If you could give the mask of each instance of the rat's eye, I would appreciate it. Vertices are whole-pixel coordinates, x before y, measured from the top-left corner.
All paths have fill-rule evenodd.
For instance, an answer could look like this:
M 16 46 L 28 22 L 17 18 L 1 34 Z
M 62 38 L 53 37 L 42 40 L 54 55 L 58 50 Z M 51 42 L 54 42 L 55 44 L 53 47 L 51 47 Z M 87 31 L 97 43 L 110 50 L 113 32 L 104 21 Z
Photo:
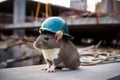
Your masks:
M 44 37 L 45 40 L 49 40 L 49 37 L 45 36 L 47 37 Z

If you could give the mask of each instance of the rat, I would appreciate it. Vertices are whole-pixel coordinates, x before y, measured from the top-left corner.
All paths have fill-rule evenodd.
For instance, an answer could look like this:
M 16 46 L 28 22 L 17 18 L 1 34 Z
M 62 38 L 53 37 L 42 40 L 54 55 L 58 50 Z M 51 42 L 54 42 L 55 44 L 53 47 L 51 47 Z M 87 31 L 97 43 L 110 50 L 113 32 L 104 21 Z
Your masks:
M 62 67 L 61 71 L 62 70 L 64 71 L 68 70 L 72 70 L 77 69 L 80 65 L 81 62 L 80 61 L 79 53 L 78 53 L 77 49 L 73 43 L 65 36 L 64 36 L 62 31 L 58 31 L 55 33 L 54 33 L 47 31 L 42 31 L 42 33 L 39 29 L 40 33 L 40 34 L 34 42 L 33 45 L 35 49 L 38 49 L 42 51 L 43 55 L 44 58 L 47 64 L 46 67 L 42 68 L 42 70 L 44 70 L 48 72 L 54 72 L 56 71 L 56 67 Z

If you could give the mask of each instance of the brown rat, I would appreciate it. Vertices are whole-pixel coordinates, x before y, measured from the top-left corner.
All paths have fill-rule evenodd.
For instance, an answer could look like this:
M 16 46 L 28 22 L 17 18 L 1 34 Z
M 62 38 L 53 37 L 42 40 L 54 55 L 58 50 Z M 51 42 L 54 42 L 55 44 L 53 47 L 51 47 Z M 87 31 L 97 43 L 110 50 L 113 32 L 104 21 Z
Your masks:
M 34 48 L 40 49 L 43 53 L 43 55 L 47 64 L 47 66 L 42 70 L 47 70 L 49 72 L 54 72 L 56 67 L 61 66 L 59 67 L 63 67 L 62 70 L 66 70 L 75 69 L 78 67 L 79 67 L 80 63 L 79 56 L 78 52 L 75 46 L 74 45 L 69 39 L 73 39 L 73 38 L 69 33 L 68 25 L 66 23 L 62 18 L 58 17 L 50 17 L 48 18 L 44 21 L 39 29 L 40 34 L 34 43 Z
M 61 31 L 57 31 L 55 35 L 55 33 L 52 33 L 48 31 L 43 31 L 38 37 L 34 43 L 34 48 L 39 49 L 43 52 L 43 55 L 45 60 L 47 64 L 48 65 L 44 68 L 43 69 L 43 70 L 47 70 L 49 72 L 55 72 L 55 68 L 59 66 L 64 68 L 61 69 L 63 70 L 66 70 L 75 69 L 79 67 L 80 65 L 79 54 L 76 47 L 75 46 L 66 36 L 63 36 L 63 33 Z

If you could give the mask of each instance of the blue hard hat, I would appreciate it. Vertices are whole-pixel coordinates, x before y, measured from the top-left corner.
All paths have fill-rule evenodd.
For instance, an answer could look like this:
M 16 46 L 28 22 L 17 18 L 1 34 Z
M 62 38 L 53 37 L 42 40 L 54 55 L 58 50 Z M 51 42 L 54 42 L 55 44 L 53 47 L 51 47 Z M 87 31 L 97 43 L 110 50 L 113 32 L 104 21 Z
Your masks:
M 74 37 L 70 35 L 69 36 L 69 31 L 68 26 L 64 20 L 62 18 L 58 17 L 50 17 L 46 19 L 42 24 L 40 28 L 40 30 L 45 30 L 50 32 L 55 33 L 58 31 L 62 31 L 64 33 L 62 34 L 70 38 L 71 39 L 75 38 Z

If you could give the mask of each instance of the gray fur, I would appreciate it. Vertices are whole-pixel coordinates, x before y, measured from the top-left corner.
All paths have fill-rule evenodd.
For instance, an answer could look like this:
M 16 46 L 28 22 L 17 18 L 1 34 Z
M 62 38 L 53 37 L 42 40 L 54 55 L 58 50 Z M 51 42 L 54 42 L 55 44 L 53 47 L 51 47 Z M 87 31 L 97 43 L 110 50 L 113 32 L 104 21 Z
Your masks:
M 67 38 L 63 38 L 59 40 L 56 40 L 55 35 L 56 34 L 44 33 L 39 36 L 38 37 L 34 43 L 35 47 L 39 48 L 40 49 L 49 49 L 60 48 L 60 51 L 57 59 L 52 60 L 54 61 L 45 60 L 49 62 L 48 63 L 50 62 L 50 64 L 55 64 L 56 67 L 61 63 L 65 64 L 61 67 L 66 67 L 71 69 L 75 69 L 80 66 L 79 54 L 78 53 L 77 49 L 73 43 L 68 39 Z M 46 39 L 49 38 L 49 40 Z

